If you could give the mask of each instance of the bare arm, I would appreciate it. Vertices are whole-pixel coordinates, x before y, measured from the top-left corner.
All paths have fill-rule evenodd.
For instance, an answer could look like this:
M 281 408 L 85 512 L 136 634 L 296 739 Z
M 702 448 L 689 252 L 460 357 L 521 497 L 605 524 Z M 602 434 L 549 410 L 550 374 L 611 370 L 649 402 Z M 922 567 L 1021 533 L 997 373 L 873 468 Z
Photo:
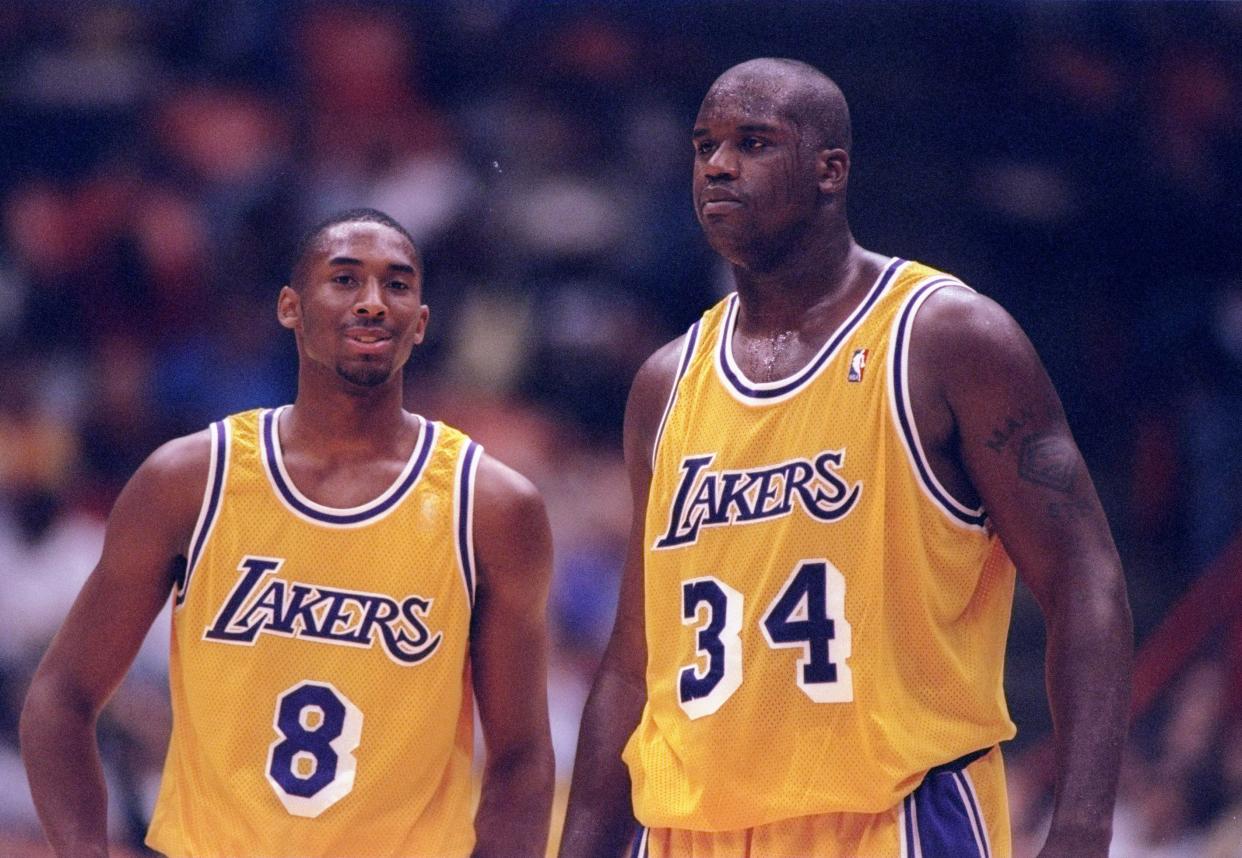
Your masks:
M 120 495 L 110 517 L 101 559 L 81 591 L 33 678 L 21 715 L 21 749 L 38 815 L 56 855 L 107 855 L 106 793 L 95 732 L 97 717 L 128 669 L 150 625 L 166 601 L 195 522 L 207 478 L 210 440 L 205 432 L 165 444 L 141 466 Z
M 543 500 L 527 479 L 485 455 L 478 467 L 474 535 L 479 571 L 471 641 L 472 675 L 486 747 L 481 799 L 475 822 L 477 840 L 473 856 L 542 856 L 546 849 L 555 773 L 547 706 L 547 603 L 552 561 L 551 537 Z
M 1132 625 L 1122 569 L 1095 488 L 1068 426 L 1058 398 L 1031 344 L 1011 317 L 990 300 L 955 288 L 933 294 L 919 315 L 911 341 L 912 365 L 929 369 L 914 400 L 925 405 L 917 419 L 956 451 L 956 457 L 1043 613 L 1047 630 L 1046 679 L 1053 719 L 1057 766 L 1054 809 L 1048 841 L 1041 855 L 1107 856 L 1120 759 L 1126 733 L 1132 656 Z
M 583 713 L 564 832 L 560 852 L 561 858 L 610 858 L 621 855 L 636 828 L 631 805 L 629 773 L 621 758 L 623 748 L 639 722 L 646 697 L 646 649 L 643 588 L 644 520 L 651 476 L 650 463 L 655 434 L 674 381 L 682 340 L 676 340 L 655 353 L 641 368 L 634 381 L 627 404 L 624 434 L 625 455 L 633 495 L 633 515 L 614 628 Z

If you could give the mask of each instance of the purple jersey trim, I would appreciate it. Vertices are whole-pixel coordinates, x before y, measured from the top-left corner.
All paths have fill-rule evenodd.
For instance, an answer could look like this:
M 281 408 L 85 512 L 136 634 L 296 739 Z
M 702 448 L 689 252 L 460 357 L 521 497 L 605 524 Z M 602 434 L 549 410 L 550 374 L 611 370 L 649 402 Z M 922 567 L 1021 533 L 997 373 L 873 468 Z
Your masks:
M 651 463 L 653 471 L 656 457 L 667 422 L 671 414 L 677 395 L 680 383 L 688 369 L 696 347 L 701 322 L 701 318 L 691 326 L 686 335 L 687 340 L 683 348 L 683 352 L 676 377 L 658 427 L 652 447 L 651 458 Z
M 186 564 L 183 580 L 175 596 L 175 605 L 182 605 L 187 595 L 191 578 L 219 510 L 222 494 L 228 454 L 228 433 L 225 421 L 217 421 L 211 425 L 212 443 L 211 473 L 209 479 L 204 515 L 194 536 Z
M 727 383 L 737 393 L 745 397 L 762 400 L 769 400 L 793 393 L 812 379 L 829 360 L 877 302 L 905 260 L 895 258 L 890 261 L 865 298 L 844 323 L 822 347 L 817 355 L 794 376 L 775 386 L 758 386 L 746 379 L 733 367 L 729 350 L 738 310 L 738 298 L 736 294 L 730 297 L 725 319 L 722 327 L 718 351 L 718 365 Z
M 402 501 L 421 474 L 434 444 L 436 432 L 436 423 L 419 418 L 422 423 L 422 430 L 412 455 L 413 465 L 396 486 L 388 489 L 380 498 L 360 508 L 347 511 L 329 511 L 323 508 L 308 505 L 285 478 L 277 457 L 278 440 L 275 435 L 277 410 L 267 410 L 262 413 L 262 446 L 268 473 L 282 500 L 301 515 L 319 523 L 340 526 L 356 525 L 381 517 Z
M 457 519 L 457 545 L 460 564 L 469 601 L 473 606 L 475 595 L 476 579 L 472 533 L 473 527 L 473 497 L 472 493 L 475 469 L 481 448 L 475 441 L 469 441 L 462 457 L 459 489 Z
M 941 488 L 932 474 L 914 430 L 910 408 L 905 392 L 905 362 L 908 334 L 915 310 L 920 304 L 923 297 L 940 288 L 950 285 L 958 285 L 958 281 L 947 277 L 941 277 L 930 281 L 920 288 L 908 299 L 898 322 L 892 363 L 893 381 L 893 391 L 896 401 L 896 413 L 903 438 L 914 462 L 921 481 L 926 490 L 945 511 L 963 523 L 977 527 L 983 527 L 987 517 L 983 510 L 971 511 Z

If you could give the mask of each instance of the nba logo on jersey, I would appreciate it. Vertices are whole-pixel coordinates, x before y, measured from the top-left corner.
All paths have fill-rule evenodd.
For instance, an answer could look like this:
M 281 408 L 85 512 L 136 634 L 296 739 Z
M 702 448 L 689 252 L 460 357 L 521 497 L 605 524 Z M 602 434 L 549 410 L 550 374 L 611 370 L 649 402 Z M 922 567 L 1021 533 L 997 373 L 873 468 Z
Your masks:
M 869 350 L 864 348 L 854 350 L 850 361 L 848 370 L 847 381 L 856 383 L 862 381 L 863 376 L 865 369 Z

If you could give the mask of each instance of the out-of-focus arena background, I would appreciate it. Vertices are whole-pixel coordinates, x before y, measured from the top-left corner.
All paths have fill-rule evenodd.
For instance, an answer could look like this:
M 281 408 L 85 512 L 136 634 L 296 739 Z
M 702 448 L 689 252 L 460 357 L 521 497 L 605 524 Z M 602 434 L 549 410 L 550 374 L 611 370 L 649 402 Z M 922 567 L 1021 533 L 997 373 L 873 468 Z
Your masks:
M 1242 856 L 1242 260 L 1242 3 L 1139 3 L 561 2 L 463 0 L 407 5 L 174 0 L 0 3 L 0 7 L 0 854 L 44 854 L 17 753 L 16 718 L 30 672 L 99 553 L 105 514 L 126 478 L 157 444 L 234 411 L 291 400 L 296 368 L 292 338 L 274 322 L 274 302 L 296 236 L 326 213 L 363 203 L 390 211 L 423 244 L 431 333 L 407 374 L 408 407 L 461 426 L 540 485 L 551 511 L 556 544 L 551 700 L 561 780 L 570 772 L 579 710 L 610 622 L 630 507 L 617 439 L 628 382 L 641 360 L 729 288 L 727 274 L 702 241 L 689 203 L 690 123 L 708 83 L 729 64 L 757 55 L 795 56 L 820 66 L 843 85 L 855 117 L 852 219 L 861 244 L 950 270 L 1006 306 L 1029 332 L 1052 374 L 1104 500 L 1127 571 L 1140 648 L 1135 717 L 1116 818 L 1116 856 Z M 164 617 L 102 721 L 116 843 L 137 851 L 158 778 L 168 727 Z M 1018 593 L 1006 681 L 1019 736 L 1007 749 L 1018 856 L 1031 856 L 1048 810 L 1048 716 L 1043 688 L 1041 620 L 1028 593 Z

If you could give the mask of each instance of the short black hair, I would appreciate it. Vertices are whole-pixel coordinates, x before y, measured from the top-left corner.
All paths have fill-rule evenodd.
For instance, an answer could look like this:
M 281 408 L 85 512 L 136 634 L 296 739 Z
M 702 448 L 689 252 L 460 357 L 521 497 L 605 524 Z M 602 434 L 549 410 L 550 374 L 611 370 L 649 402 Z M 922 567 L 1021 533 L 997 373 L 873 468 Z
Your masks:
M 409 242 L 417 268 L 422 271 L 423 263 L 421 254 L 412 236 L 404 226 L 385 212 L 370 207 L 359 207 L 342 211 L 332 215 L 313 226 L 304 234 L 295 246 L 290 267 L 289 284 L 295 288 L 299 287 L 307 258 L 324 232 L 337 225 L 345 223 L 376 223 L 393 229 L 399 233 Z

